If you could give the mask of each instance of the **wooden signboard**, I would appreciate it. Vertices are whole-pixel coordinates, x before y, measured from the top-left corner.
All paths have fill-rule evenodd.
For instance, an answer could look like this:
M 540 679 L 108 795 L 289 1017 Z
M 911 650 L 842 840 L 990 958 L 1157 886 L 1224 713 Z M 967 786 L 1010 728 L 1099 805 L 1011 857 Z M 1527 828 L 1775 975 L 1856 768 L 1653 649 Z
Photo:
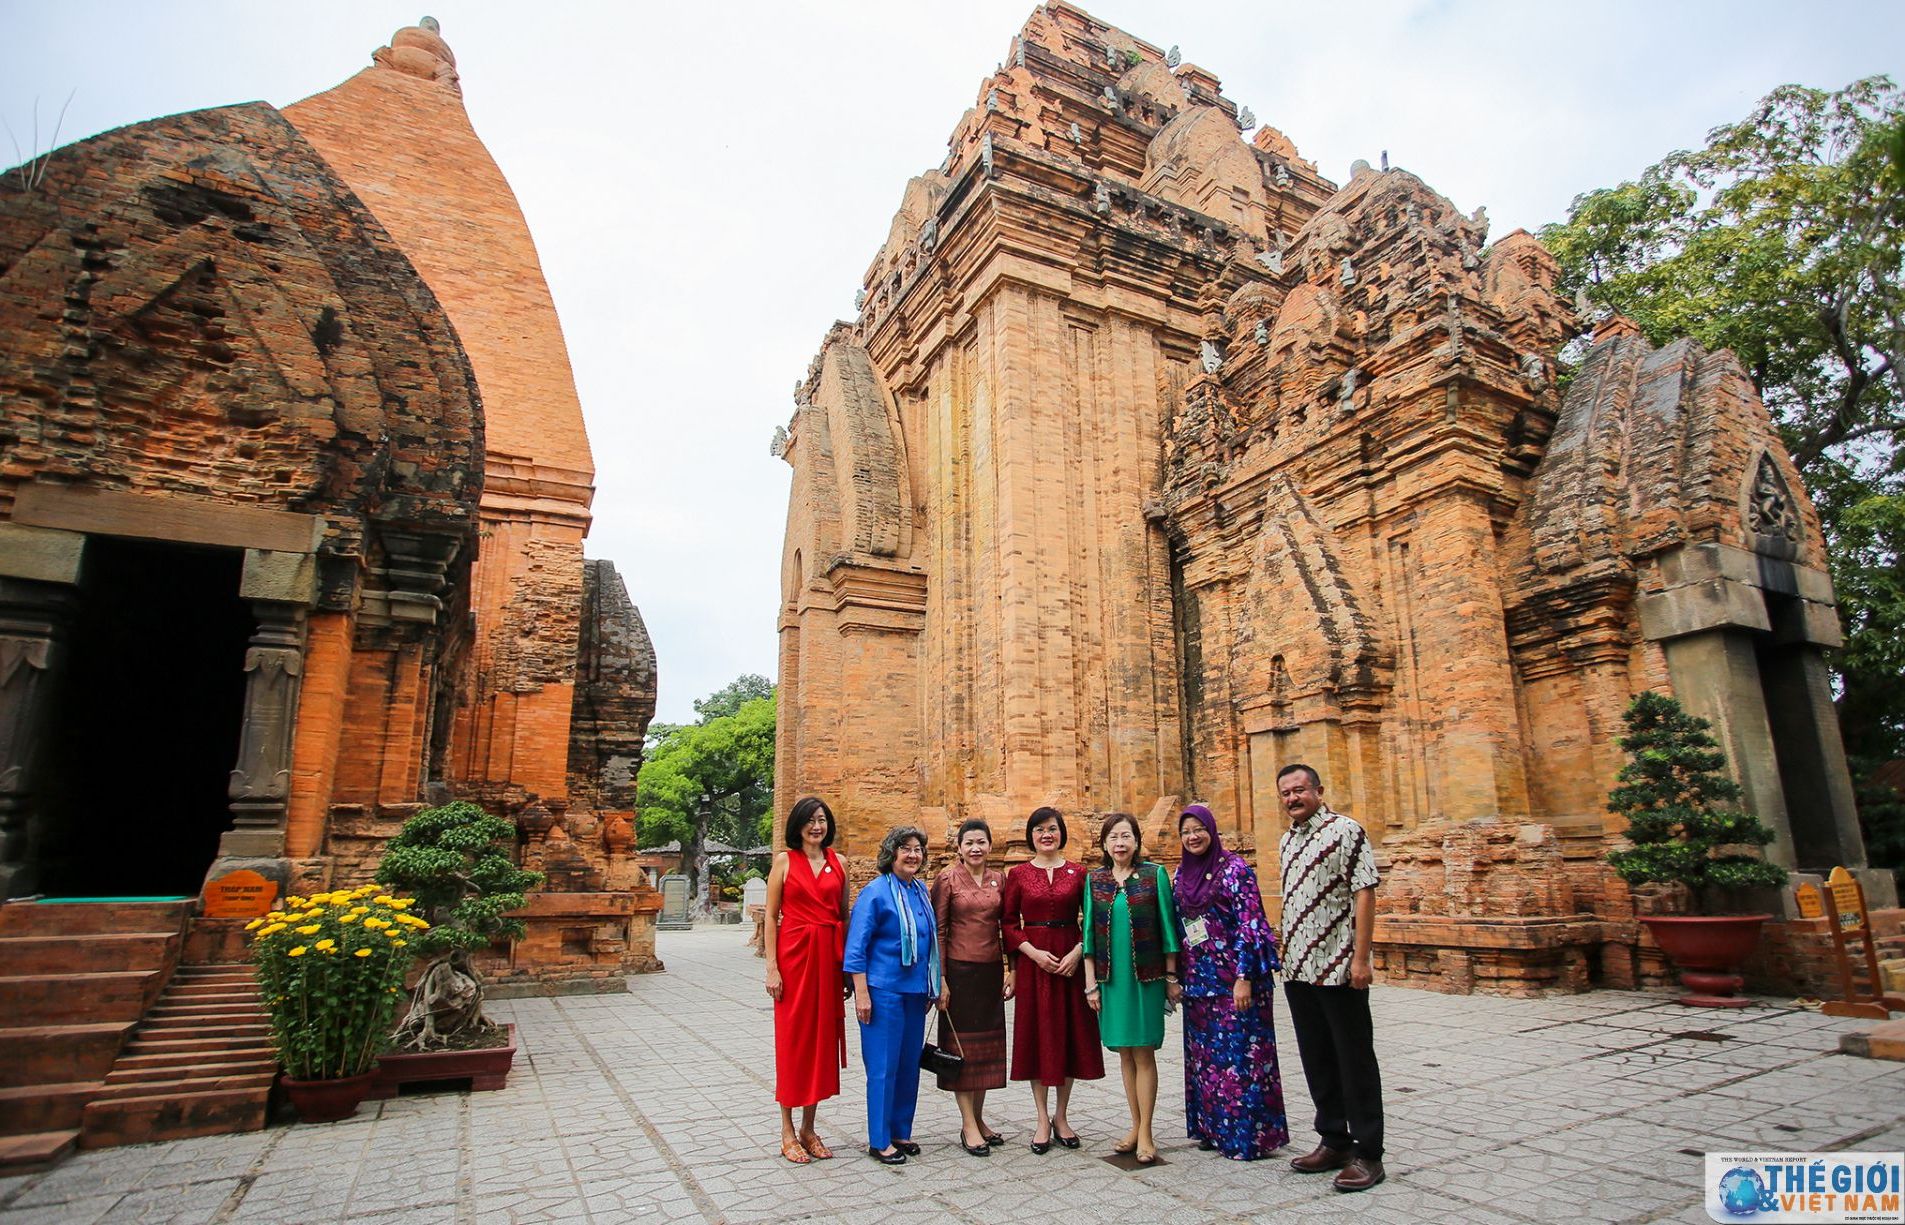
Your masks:
M 277 884 L 254 871 L 239 869 L 207 882 L 203 892 L 202 915 L 212 918 L 254 918 L 268 913 L 277 897 Z
M 1843 999 L 1825 1002 L 1821 1010 L 1825 1015 L 1885 1020 L 1893 1010 L 1905 1011 L 1905 997 L 1884 995 L 1869 917 L 1860 883 L 1844 866 L 1835 867 L 1827 879 L 1827 892 L 1830 898 L 1829 929 L 1833 939 Z M 1803 884 L 1796 895 L 1803 918 L 1820 917 L 1817 888 Z M 1854 981 L 1853 956 L 1863 956 L 1869 990 L 1859 990 Z M 1812 910 L 1808 910 L 1808 894 L 1812 895 Z M 1857 940 L 1857 954 L 1851 947 Z

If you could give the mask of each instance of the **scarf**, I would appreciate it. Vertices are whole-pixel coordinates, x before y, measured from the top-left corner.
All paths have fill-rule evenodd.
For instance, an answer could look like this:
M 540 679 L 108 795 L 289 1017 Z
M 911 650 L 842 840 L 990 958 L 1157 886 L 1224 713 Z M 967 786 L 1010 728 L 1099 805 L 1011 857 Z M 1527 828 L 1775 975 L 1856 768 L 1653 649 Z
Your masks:
M 917 879 L 904 886 L 891 874 L 887 873 L 889 892 L 898 915 L 901 932 L 901 965 L 909 968 L 918 962 L 918 935 L 916 919 L 911 906 L 906 903 L 905 893 L 918 891 L 923 897 L 924 891 Z M 930 993 L 935 996 L 939 993 L 941 980 L 937 932 L 934 928 L 928 952 L 928 968 Z
M 1215 898 L 1227 860 L 1237 856 L 1224 848 L 1212 812 L 1203 804 L 1192 804 L 1183 809 L 1181 817 L 1194 817 L 1206 830 L 1210 840 L 1207 850 L 1199 855 L 1183 854 L 1176 873 L 1173 894 L 1179 908 L 1193 912 L 1200 912 L 1207 909 Z

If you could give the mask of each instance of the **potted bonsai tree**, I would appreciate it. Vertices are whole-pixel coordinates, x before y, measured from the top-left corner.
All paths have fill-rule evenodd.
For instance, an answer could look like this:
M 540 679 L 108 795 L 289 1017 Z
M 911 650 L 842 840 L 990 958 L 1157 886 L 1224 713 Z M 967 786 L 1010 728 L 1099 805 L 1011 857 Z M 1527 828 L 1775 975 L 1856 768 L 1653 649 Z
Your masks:
M 500 1088 L 515 1049 L 508 1028 L 495 1025 L 484 1013 L 482 981 L 471 960 L 473 953 L 501 939 L 520 938 L 525 931 L 523 921 L 507 916 L 524 905 L 526 891 L 541 883 L 542 874 L 518 868 L 510 853 L 516 827 L 472 803 L 460 801 L 419 811 L 387 843 L 377 873 L 377 881 L 415 896 L 418 913 L 431 924 L 412 944 L 425 963 L 411 993 L 407 1011 L 390 1036 L 390 1048 L 375 1094 L 388 1097 L 404 1081 L 470 1078 L 476 1088 Z M 409 1052 L 475 1052 L 496 1053 L 487 1059 L 426 1060 L 421 1067 Z
M 374 1064 L 401 998 L 402 983 L 413 958 L 410 945 L 429 935 L 429 923 L 411 913 L 412 899 L 389 896 L 373 885 L 285 900 L 285 906 L 251 922 L 251 952 L 283 1075 L 282 1084 L 301 1120 L 325 1123 L 350 1116 L 369 1092 Z
M 1678 970 L 1690 993 L 1679 1002 L 1696 1006 L 1741 1007 L 1749 1002 L 1737 994 L 1744 981 L 1737 971 L 1755 947 L 1766 914 L 1716 915 L 1724 896 L 1733 890 L 1786 884 L 1786 870 L 1765 861 L 1759 852 L 1774 836 L 1755 816 L 1737 807 L 1741 787 L 1724 773 L 1725 757 L 1709 732 L 1710 723 L 1687 713 L 1674 698 L 1650 691 L 1636 694 L 1624 716 L 1627 733 L 1618 743 L 1628 757 L 1609 796 L 1609 810 L 1628 819 L 1627 848 L 1608 852 L 1607 860 L 1628 884 L 1665 883 L 1686 886 L 1700 915 L 1640 919 Z

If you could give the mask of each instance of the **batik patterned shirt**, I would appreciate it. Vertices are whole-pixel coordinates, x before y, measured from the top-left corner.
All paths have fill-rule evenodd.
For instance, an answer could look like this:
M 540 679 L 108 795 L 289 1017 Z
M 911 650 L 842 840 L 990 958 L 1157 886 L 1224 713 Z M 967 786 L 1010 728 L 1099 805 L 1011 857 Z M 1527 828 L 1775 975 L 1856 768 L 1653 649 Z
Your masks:
M 1379 878 L 1373 851 L 1362 828 L 1351 818 L 1324 808 L 1284 834 L 1280 843 L 1281 877 L 1283 896 L 1283 964 L 1286 980 L 1317 985 L 1347 985 L 1354 942 L 1354 893 L 1377 885 Z

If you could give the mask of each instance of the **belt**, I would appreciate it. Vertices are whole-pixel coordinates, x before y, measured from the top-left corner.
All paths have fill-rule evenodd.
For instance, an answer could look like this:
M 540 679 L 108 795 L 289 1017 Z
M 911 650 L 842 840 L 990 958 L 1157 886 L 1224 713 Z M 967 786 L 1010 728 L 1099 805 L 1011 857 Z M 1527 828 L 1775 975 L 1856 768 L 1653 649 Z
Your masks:
M 1074 927 L 1078 925 L 1076 920 L 1067 920 L 1065 921 L 1024 921 L 1018 926 L 1027 927 L 1036 927 L 1059 928 Z

